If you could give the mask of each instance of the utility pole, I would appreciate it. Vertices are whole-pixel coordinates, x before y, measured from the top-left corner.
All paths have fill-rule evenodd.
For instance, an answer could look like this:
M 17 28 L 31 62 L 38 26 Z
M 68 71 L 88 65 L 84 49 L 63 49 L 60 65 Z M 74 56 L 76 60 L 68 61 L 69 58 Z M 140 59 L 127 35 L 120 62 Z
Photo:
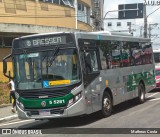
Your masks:
M 96 30 L 99 30 L 99 26 L 100 24 L 101 18 L 99 18 L 100 14 L 100 1 L 98 0 L 94 0 L 94 11 L 95 19 L 94 23 Z
M 159 7 L 155 10 L 149 14 L 147 16 L 146 13 L 146 4 L 144 4 L 144 10 L 143 8 L 144 12 L 143 10 L 144 18 L 144 38 L 147 38 L 147 19 L 150 15 L 154 13 L 158 10 L 160 9 L 160 7 Z
M 148 35 L 150 39 L 151 37 L 151 24 L 149 24 L 148 32 L 149 30 Z
M 144 37 L 142 35 L 143 26 L 141 26 L 140 29 L 140 37 Z
M 146 8 L 146 4 L 144 4 L 143 11 L 144 9 L 143 13 L 144 19 L 144 38 L 147 38 L 147 21 Z
M 93 23 L 95 32 L 96 31 L 98 31 L 102 29 L 103 21 L 103 10 L 104 0 L 92 0 L 92 5 L 93 9 L 91 18 L 93 18 Z
M 130 22 L 129 26 L 128 30 L 129 28 L 129 33 L 131 33 L 131 24 Z

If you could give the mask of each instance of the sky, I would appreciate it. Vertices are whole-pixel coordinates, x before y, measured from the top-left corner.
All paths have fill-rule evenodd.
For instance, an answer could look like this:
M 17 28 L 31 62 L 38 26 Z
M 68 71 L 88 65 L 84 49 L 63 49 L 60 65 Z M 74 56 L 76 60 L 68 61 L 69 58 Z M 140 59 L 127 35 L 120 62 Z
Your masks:
M 154 27 L 153 28 L 151 32 L 151 34 L 156 35 L 158 36 L 152 36 L 151 41 L 152 39 L 153 45 L 154 47 L 152 48 L 160 48 L 160 41 L 159 43 L 160 39 L 160 9 L 156 11 L 155 10 L 160 7 L 160 6 L 154 5 L 148 5 L 146 10 L 148 17 L 148 24 L 151 24 L 158 23 L 158 25 Z M 109 11 L 118 10 L 118 5 L 121 4 L 127 4 L 140 3 L 144 3 L 144 0 L 104 0 L 104 14 Z M 138 36 L 140 31 L 140 26 L 144 26 L 144 19 L 133 19 L 132 21 L 131 19 L 132 25 L 133 23 L 132 28 L 136 30 L 135 32 L 134 32 L 136 36 Z M 107 18 L 117 18 L 118 16 L 118 12 L 109 12 L 106 17 Z M 146 0 L 147 3 L 151 3 L 151 1 L 157 2 L 158 1 L 160 2 L 160 0 L 150 0 Z M 107 22 L 110 20 L 105 20 L 104 25 L 107 25 Z M 152 13 L 154 14 L 148 15 L 153 12 L 154 10 L 156 12 Z M 123 20 L 126 21 L 128 20 Z M 106 28 L 105 26 L 104 28 Z M 122 20 L 121 21 L 122 23 Z

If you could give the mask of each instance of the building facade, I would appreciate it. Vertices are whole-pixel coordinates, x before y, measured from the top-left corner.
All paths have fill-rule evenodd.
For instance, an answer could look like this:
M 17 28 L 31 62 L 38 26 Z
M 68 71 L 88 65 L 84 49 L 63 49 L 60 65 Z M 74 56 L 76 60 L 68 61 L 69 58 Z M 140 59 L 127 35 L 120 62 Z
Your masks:
M 104 26 L 105 28 L 104 29 L 108 31 L 112 31 L 123 32 L 131 32 L 131 30 L 133 26 L 130 26 L 134 23 L 133 22 L 132 20 L 124 20 L 112 19 L 109 19 L 105 20 L 105 25 Z
M 92 22 L 90 16 L 91 13 L 93 9 L 92 8 L 92 0 L 0 0 L 0 81 L 4 81 L 8 80 L 4 77 L 3 78 L 2 67 L 2 61 L 4 57 L 10 53 L 12 42 L 13 39 L 17 37 L 26 35 L 31 34 L 39 33 L 54 32 L 61 31 L 65 32 L 68 31 L 72 32 L 77 31 L 92 31 L 92 25 L 91 27 Z M 9 64 L 9 68 L 8 73 L 11 72 L 12 68 L 12 63 L 10 62 Z

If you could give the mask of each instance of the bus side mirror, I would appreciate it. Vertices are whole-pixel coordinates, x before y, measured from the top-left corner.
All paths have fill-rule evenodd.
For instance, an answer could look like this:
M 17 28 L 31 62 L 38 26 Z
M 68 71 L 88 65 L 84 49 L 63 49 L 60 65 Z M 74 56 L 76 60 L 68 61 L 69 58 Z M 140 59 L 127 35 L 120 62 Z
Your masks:
M 3 59 L 3 72 L 4 76 L 8 77 L 9 79 L 13 78 L 5 73 L 7 73 L 7 64 L 6 60 L 12 56 L 11 54 L 7 56 Z
M 4 74 L 7 73 L 7 64 L 5 60 L 3 60 L 3 72 Z

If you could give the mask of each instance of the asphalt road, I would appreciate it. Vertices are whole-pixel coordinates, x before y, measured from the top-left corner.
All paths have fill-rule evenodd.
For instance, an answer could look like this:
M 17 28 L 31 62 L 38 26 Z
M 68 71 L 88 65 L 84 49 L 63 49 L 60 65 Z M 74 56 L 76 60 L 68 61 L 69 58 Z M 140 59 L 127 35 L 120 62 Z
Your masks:
M 158 135 L 156 133 L 157 129 L 160 133 L 160 91 L 156 90 L 146 94 L 146 102 L 142 104 L 137 104 L 134 100 L 128 101 L 119 105 L 115 106 L 113 112 L 112 116 L 111 116 L 107 118 L 102 118 L 98 116 L 98 113 L 93 114 L 88 116 L 80 117 L 69 118 L 53 120 L 54 121 L 44 120 L 25 120 L 27 121 L 17 119 L 6 123 L 0 124 L 0 128 L 5 128 L 24 129 L 28 129 L 30 130 L 37 129 L 33 131 L 37 132 L 35 131 L 38 129 L 44 129 L 40 132 L 45 133 L 49 133 L 47 134 L 37 135 L 45 137 L 50 136 L 78 136 L 82 137 L 85 133 L 85 136 L 91 136 L 93 137 L 98 135 L 99 136 L 104 136 L 108 135 L 109 137 L 116 136 L 120 137 L 123 136 L 149 136 L 147 137 L 155 136 L 160 136 L 160 134 Z M 134 133 L 136 134 L 125 134 L 125 135 L 122 133 L 129 133 L 133 130 L 138 132 L 144 132 L 140 134 Z M 145 132 L 152 132 L 150 131 L 155 132 L 151 134 L 145 134 Z M 147 130 L 147 128 L 154 128 L 156 129 L 148 129 L 152 131 Z M 11 135 L 17 137 L 16 133 L 15 135 Z M 109 133 L 115 133 L 113 134 L 107 134 Z M 22 135 L 25 136 L 30 136 L 28 135 Z M 146 129 L 141 129 L 141 128 L 145 128 Z

